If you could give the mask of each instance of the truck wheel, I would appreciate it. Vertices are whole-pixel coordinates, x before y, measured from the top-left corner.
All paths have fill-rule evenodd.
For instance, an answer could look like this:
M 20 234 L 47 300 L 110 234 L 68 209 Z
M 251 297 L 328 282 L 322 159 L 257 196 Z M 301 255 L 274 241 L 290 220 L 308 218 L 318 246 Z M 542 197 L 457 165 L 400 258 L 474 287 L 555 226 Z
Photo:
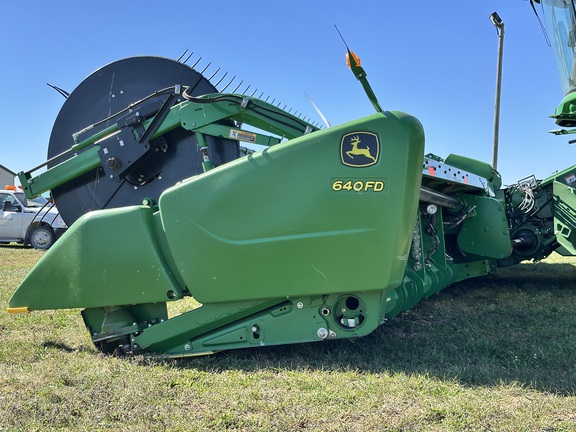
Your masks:
M 35 249 L 46 250 L 50 248 L 54 242 L 55 237 L 53 232 L 51 228 L 44 226 L 38 226 L 31 231 L 30 236 L 30 243 Z

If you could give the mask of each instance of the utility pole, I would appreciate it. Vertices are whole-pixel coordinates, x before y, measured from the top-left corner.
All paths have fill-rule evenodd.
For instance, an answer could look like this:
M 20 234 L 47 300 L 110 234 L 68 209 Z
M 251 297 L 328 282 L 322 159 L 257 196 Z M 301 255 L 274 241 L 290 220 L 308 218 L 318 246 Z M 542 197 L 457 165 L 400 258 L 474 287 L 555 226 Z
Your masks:
M 498 155 L 499 133 L 500 102 L 501 90 L 502 64 L 504 37 L 504 23 L 496 12 L 495 12 L 490 15 L 490 20 L 497 30 L 499 38 L 499 42 L 497 66 L 497 76 L 496 89 L 495 104 L 494 127 L 493 150 L 492 167 L 497 170 Z

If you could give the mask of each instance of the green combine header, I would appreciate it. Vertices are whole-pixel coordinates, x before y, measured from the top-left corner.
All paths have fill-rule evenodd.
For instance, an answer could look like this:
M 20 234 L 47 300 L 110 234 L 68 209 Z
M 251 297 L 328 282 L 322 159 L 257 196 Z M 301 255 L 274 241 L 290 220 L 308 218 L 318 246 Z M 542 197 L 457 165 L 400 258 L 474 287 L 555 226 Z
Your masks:
M 50 309 L 79 308 L 96 347 L 105 352 L 135 353 L 179 357 L 230 349 L 358 337 L 369 334 L 381 324 L 455 282 L 492 273 L 500 267 L 544 258 L 554 251 L 567 255 L 576 255 L 576 165 L 542 181 L 530 176 L 504 188 L 499 174 L 489 164 L 460 155 L 424 154 L 424 129 L 417 119 L 403 112 L 381 110 L 358 58 L 349 50 L 349 65 L 376 109 L 376 114 L 323 129 L 252 95 L 220 92 L 202 74 L 178 61 L 155 57 L 135 57 L 108 64 L 84 80 L 68 97 L 54 125 L 49 145 L 47 171 L 36 175 L 34 170 L 20 173 L 20 180 L 29 198 L 50 190 L 70 230 L 39 260 L 9 301 L 8 312 L 19 313 Z M 167 305 L 193 296 L 200 306 L 173 317 Z M 572 126 L 575 117 L 569 106 L 556 113 L 560 126 Z M 574 23 L 573 7 L 547 5 L 556 12 L 566 12 Z M 262 151 L 245 150 L 251 143 L 266 147 Z

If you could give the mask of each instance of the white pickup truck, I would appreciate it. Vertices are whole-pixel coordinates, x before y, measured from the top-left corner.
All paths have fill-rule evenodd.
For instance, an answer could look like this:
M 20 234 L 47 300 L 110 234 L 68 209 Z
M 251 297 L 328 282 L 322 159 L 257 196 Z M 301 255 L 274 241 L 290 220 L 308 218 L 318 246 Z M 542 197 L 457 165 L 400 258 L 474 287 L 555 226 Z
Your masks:
M 0 190 L 0 243 L 9 243 L 14 242 L 32 246 L 37 249 L 45 250 L 51 247 L 56 240 L 63 234 L 67 227 L 54 205 L 41 197 L 34 200 L 28 200 L 23 192 L 18 191 L 12 186 L 7 186 L 5 190 Z

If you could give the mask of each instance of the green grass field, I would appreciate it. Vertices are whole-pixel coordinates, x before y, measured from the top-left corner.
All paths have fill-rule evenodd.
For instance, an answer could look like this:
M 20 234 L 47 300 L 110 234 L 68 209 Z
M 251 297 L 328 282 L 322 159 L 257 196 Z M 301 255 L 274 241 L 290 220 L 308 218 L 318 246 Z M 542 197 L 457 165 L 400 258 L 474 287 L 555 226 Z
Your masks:
M 576 261 L 554 256 L 545 261 L 501 270 L 497 275 L 456 284 L 387 323 L 367 338 L 233 351 L 182 360 L 158 360 L 140 357 L 111 357 L 95 352 L 77 310 L 36 312 L 24 315 L 9 315 L 4 311 L 11 293 L 42 253 L 31 249 L 3 246 L 0 250 L 0 431 L 104 430 L 153 431 L 232 430 L 253 431 L 576 431 L 576 287 Z

